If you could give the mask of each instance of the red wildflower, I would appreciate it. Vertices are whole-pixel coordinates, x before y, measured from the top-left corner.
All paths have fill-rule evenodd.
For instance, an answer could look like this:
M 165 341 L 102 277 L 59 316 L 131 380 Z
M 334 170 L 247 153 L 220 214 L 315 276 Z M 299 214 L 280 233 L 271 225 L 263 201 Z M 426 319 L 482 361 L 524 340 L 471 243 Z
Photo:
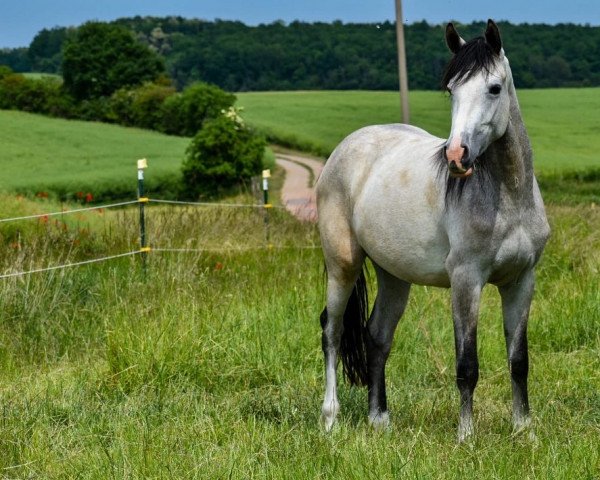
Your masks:
M 85 196 L 85 202 L 89 203 L 90 202 L 93 200 L 93 195 L 91 193 L 87 193 Z
M 49 215 L 45 215 L 41 217 L 39 217 L 39 222 L 42 223 L 47 224 L 49 219 L 48 216 Z
M 220 262 L 216 262 L 214 269 L 215 271 L 219 271 L 223 269 L 223 264 Z
M 80 191 L 79 190 L 76 194 L 76 197 L 79 199 L 83 199 L 84 195 L 84 192 Z

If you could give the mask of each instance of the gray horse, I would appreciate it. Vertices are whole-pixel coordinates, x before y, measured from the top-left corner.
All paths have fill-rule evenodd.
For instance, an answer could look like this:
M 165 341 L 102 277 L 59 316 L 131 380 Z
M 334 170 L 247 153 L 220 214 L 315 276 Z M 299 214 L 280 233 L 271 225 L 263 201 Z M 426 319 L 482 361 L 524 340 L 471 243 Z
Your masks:
M 339 355 L 350 383 L 368 385 L 369 420 L 375 427 L 389 425 L 385 385 L 385 367 L 396 326 L 406 307 L 410 286 L 414 284 L 451 288 L 455 340 L 457 384 L 460 394 L 459 442 L 473 434 L 472 406 L 474 389 L 478 380 L 477 329 L 480 296 L 485 283 L 496 284 L 501 297 L 507 353 L 512 383 L 514 428 L 519 431 L 530 425 L 527 385 L 528 367 L 527 324 L 534 287 L 534 270 L 549 235 L 549 228 L 533 168 L 531 147 L 519 109 L 513 79 L 496 24 L 489 19 L 484 36 L 465 42 L 450 23 L 446 29 L 446 42 L 453 54 L 442 82 L 452 96 L 452 125 L 449 140 L 440 139 L 418 128 L 400 124 L 372 126 L 358 130 L 343 140 L 328 159 L 317 185 L 318 223 L 327 271 L 327 302 L 321 318 L 326 384 L 321 420 L 328 431 L 333 426 L 339 407 L 336 390 L 336 372 Z M 366 284 L 362 269 L 367 256 L 373 263 L 379 284 L 373 311 L 367 322 Z

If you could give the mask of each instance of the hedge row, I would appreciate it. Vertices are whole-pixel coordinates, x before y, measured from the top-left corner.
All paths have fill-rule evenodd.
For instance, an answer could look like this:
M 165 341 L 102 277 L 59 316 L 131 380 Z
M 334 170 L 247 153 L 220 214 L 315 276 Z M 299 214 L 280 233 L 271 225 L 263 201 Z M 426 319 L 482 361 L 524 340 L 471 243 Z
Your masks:
M 0 66 L 0 109 L 11 109 L 43 114 L 56 117 L 106 122 L 155 130 L 168 134 L 183 136 L 194 136 L 202 127 L 206 120 L 216 118 L 233 106 L 236 96 L 226 92 L 215 86 L 199 82 L 191 85 L 182 92 L 178 93 L 166 78 L 155 83 L 146 83 L 137 87 L 118 90 L 111 96 L 77 102 L 63 89 L 61 79 L 54 77 L 28 78 L 21 74 L 13 73 L 9 68 Z

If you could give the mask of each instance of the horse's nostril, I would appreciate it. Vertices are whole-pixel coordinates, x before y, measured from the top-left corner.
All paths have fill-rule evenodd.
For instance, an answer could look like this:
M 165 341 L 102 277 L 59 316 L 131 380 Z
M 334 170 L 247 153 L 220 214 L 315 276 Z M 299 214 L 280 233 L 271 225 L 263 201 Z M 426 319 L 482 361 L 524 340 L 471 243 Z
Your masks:
M 462 147 L 464 150 L 463 155 L 463 159 L 468 159 L 469 157 L 469 150 L 467 146 L 465 145 L 461 145 L 461 149 Z

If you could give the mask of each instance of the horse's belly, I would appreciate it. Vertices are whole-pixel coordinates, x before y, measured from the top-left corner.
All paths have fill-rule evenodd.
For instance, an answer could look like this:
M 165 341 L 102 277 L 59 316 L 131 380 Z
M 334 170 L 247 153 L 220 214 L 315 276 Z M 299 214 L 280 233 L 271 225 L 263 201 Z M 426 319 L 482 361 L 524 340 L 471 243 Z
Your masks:
M 369 257 L 379 266 L 398 278 L 414 284 L 450 288 L 450 281 L 444 263 L 445 256 L 433 251 L 429 250 L 429 255 L 425 256 L 421 255 L 414 255 L 412 252 L 399 249 L 395 251 L 382 252 L 378 249 L 371 252 L 367 250 Z
M 445 264 L 449 249 L 448 237 L 430 212 L 428 217 L 420 214 L 418 207 L 409 209 L 399 208 L 391 208 L 384 210 L 372 208 L 365 208 L 360 216 L 355 216 L 355 232 L 360 244 L 370 258 L 378 265 L 393 275 L 408 282 L 423 285 L 449 287 L 450 283 Z

